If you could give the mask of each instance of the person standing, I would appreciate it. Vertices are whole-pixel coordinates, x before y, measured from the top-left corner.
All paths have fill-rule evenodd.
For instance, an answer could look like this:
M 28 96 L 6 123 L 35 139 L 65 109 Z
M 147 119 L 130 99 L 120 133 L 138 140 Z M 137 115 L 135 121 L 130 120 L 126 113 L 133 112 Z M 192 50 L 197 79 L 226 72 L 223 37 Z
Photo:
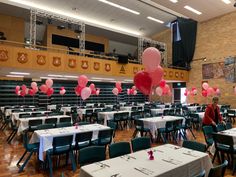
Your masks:
M 218 105 L 219 99 L 218 97 L 213 97 L 212 102 L 212 104 L 209 104 L 206 109 L 205 112 L 202 122 L 202 126 L 212 126 L 214 131 L 217 132 L 217 124 L 221 123 L 225 124 L 222 117 L 220 113 L 220 110 Z

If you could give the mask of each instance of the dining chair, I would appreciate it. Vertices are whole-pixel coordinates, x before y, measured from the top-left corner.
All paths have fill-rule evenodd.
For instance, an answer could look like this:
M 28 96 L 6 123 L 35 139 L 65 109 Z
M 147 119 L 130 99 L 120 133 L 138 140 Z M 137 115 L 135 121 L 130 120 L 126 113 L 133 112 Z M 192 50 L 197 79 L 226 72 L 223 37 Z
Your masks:
M 151 147 L 151 139 L 148 137 L 138 137 L 131 140 L 132 151 L 135 152 L 141 150 L 147 149 Z
M 135 130 L 132 136 L 134 139 L 139 131 L 142 138 L 145 132 L 145 135 L 146 137 L 148 132 L 152 142 L 153 142 L 153 139 L 151 131 L 149 128 L 145 128 L 144 125 L 143 120 L 136 119 L 135 121 L 134 119 L 135 125 Z
M 78 161 L 79 165 L 82 166 L 88 164 L 90 164 L 96 162 L 102 161 L 106 159 L 106 150 L 105 146 L 88 146 L 90 147 L 86 147 L 79 150 L 79 154 Z
M 131 153 L 130 144 L 129 142 L 118 142 L 116 143 L 110 144 L 109 147 L 109 157 L 112 158 L 127 154 Z
M 48 150 L 47 149 L 46 155 L 49 166 L 50 176 L 51 177 L 53 176 L 53 170 L 51 156 L 65 154 L 69 154 L 69 157 L 71 161 L 72 166 L 72 170 L 75 171 L 76 169 L 76 165 L 73 153 L 72 144 L 73 139 L 73 135 L 67 135 L 65 136 L 53 137 L 52 148 Z M 66 161 L 67 163 L 67 158 Z
M 182 147 L 198 151 L 202 152 L 206 152 L 207 148 L 206 150 L 206 145 L 202 143 L 196 141 L 184 140 L 182 146 Z
M 35 143 L 31 144 L 28 143 L 28 133 L 26 130 L 23 134 L 23 145 L 25 149 L 25 151 L 24 153 L 21 157 L 17 163 L 17 167 L 23 159 L 27 153 L 28 152 L 30 153 L 24 162 L 20 167 L 19 171 L 18 171 L 19 173 L 23 171 L 24 168 L 27 164 L 33 153 L 38 152 L 39 148 L 39 143 Z
M 226 159 L 223 163 L 210 169 L 210 171 L 208 177 L 224 177 L 225 171 L 228 164 L 228 162 Z
M 71 124 L 71 117 L 61 117 L 59 120 L 60 123 L 66 122 L 70 122 Z
M 224 131 L 225 129 L 225 125 L 223 123 L 219 123 L 216 128 L 217 128 L 217 132 Z
M 206 144 L 207 144 L 207 149 L 212 145 L 214 141 L 213 140 L 213 136 L 212 135 L 214 131 L 213 130 L 212 126 L 203 126 L 203 132 Z
M 92 144 L 98 146 L 105 146 L 105 147 L 112 142 L 113 130 L 114 129 L 107 129 L 105 130 L 99 130 L 98 134 L 98 138 L 97 139 L 92 141 Z
M 28 131 L 31 132 L 35 132 L 33 131 L 37 130 L 37 126 L 42 124 L 42 119 L 33 119 L 29 120 L 28 124 L 29 126 Z
M 72 125 L 71 122 L 62 122 L 60 123 L 56 123 L 56 128 L 70 127 Z

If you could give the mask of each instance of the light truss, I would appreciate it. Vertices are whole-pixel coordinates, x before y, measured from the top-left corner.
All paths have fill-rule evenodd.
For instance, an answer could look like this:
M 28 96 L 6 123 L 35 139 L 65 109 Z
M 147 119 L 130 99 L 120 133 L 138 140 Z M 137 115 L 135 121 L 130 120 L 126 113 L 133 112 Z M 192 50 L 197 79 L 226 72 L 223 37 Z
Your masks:
M 163 66 L 167 66 L 168 62 L 167 64 L 167 47 L 165 43 L 157 41 L 147 38 L 139 38 L 138 41 L 138 60 L 141 64 L 142 62 L 142 54 L 144 50 L 148 47 L 153 47 L 158 48 L 158 47 L 162 49 L 164 50 L 162 52 L 160 49 L 162 59 L 161 64 Z
M 79 46 L 78 46 L 81 52 L 85 50 L 85 23 L 75 19 L 58 15 L 59 14 L 54 14 L 49 12 L 36 9 L 31 9 L 30 12 L 30 43 L 31 45 L 35 45 L 36 43 L 36 25 L 37 17 L 41 17 L 46 18 L 53 20 L 55 20 L 63 22 L 70 24 L 74 24 L 78 26 L 80 26 L 79 27 L 81 31 L 79 34 L 79 40 L 80 38 Z

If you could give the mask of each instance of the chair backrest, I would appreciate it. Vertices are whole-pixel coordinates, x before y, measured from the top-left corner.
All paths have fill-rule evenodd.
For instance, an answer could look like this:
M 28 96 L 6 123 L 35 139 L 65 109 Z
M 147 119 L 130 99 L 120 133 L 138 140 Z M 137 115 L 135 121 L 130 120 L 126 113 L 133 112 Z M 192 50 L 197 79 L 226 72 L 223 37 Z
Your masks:
M 210 171 L 208 177 L 224 177 L 225 171 L 228 164 L 228 162 L 226 159 L 223 164 L 217 166 L 210 169 Z
M 106 151 L 105 146 L 90 146 L 79 150 L 79 157 L 78 161 L 80 165 L 81 166 L 92 163 L 102 161 L 106 159 Z
M 212 145 L 213 141 L 213 135 L 212 135 L 214 131 L 213 130 L 212 126 L 204 126 L 203 129 L 203 131 L 206 143 L 209 145 Z
M 113 129 L 113 139 L 115 136 L 115 132 L 117 128 L 117 123 L 113 121 L 112 122 L 111 120 L 107 122 L 107 126 L 108 126 Z
M 225 129 L 225 127 L 223 123 L 219 123 L 217 126 L 217 132 L 224 131 Z
M 58 152 L 58 150 L 62 149 L 63 147 L 63 151 L 69 150 L 67 151 L 71 150 L 71 147 L 73 139 L 73 135 L 68 135 L 66 136 L 53 137 L 53 152 L 54 154 Z
M 37 126 L 41 124 L 42 124 L 42 119 L 31 119 L 30 121 L 29 119 L 28 125 L 31 126 Z
M 64 117 L 60 118 L 59 122 L 61 123 L 64 122 L 70 122 L 71 124 L 71 117 Z
M 36 129 L 39 130 L 50 129 L 55 127 L 55 125 L 53 124 L 40 124 L 42 125 L 38 125 Z
M 89 132 L 83 132 L 77 133 L 75 137 L 75 141 L 76 145 L 75 145 L 78 150 L 79 146 L 79 143 L 84 142 L 82 143 L 86 142 L 89 146 L 91 144 L 91 140 L 93 135 L 93 132 L 91 131 Z
M 114 143 L 110 145 L 109 146 L 109 157 L 112 158 L 127 154 L 131 153 L 130 144 L 129 142 L 116 142 L 118 143 Z
M 114 121 L 120 121 L 122 118 L 122 114 L 120 113 L 114 113 L 114 119 L 113 117 Z
M 99 130 L 98 135 L 98 145 L 106 145 L 111 143 L 113 135 L 113 129 L 108 129 L 104 130 Z
M 19 118 L 26 118 L 31 117 L 31 114 L 29 113 L 21 113 L 23 114 L 19 114 Z
M 233 123 L 227 122 L 225 126 L 226 129 L 231 129 L 233 127 L 232 124 Z
M 199 142 L 193 141 L 185 140 L 184 139 L 183 144 L 182 146 L 186 148 L 202 152 L 206 152 L 207 149 L 205 144 L 203 144 Z
M 147 149 L 151 147 L 151 141 L 150 137 L 139 137 L 135 138 L 131 140 L 132 150 L 134 152 L 141 150 Z
M 234 143 L 233 138 L 232 136 L 224 135 L 226 134 L 216 133 L 211 134 L 213 135 L 213 139 L 215 143 L 215 148 L 217 149 L 220 147 L 218 146 L 227 145 L 225 146 L 229 147 L 229 149 L 232 153 L 234 150 Z
M 90 122 L 82 121 L 81 121 L 77 123 L 79 124 L 77 125 L 85 125 L 92 124 Z
M 45 119 L 45 124 L 56 124 L 57 122 L 57 118 L 49 118 Z
M 66 127 L 70 127 L 71 126 L 71 122 L 60 122 L 62 123 L 57 123 L 56 126 L 58 128 Z
M 169 115 L 169 110 L 167 109 L 166 108 L 163 112 L 164 117 L 165 115 Z

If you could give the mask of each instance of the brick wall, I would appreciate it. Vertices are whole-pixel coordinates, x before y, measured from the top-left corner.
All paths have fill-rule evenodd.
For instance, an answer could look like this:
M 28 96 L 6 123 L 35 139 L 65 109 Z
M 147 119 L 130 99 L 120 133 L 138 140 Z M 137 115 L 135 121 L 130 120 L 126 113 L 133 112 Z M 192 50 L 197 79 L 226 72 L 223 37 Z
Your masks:
M 202 77 L 202 64 L 221 62 L 224 62 L 225 57 L 232 56 L 236 56 L 236 12 L 234 12 L 203 22 L 198 24 L 196 47 L 194 58 L 194 60 L 191 64 L 192 69 L 191 69 L 189 77 L 189 81 L 187 84 L 187 88 L 197 87 L 199 94 L 194 98 L 188 98 L 189 102 L 197 101 L 200 103 L 207 103 L 211 102 L 211 97 L 207 99 L 201 96 L 201 85 L 203 80 Z M 208 82 L 210 86 L 214 86 L 218 87 L 221 91 L 220 101 L 219 104 L 231 104 L 231 107 L 236 108 L 236 96 L 233 92 L 233 86 L 236 86 L 236 83 L 230 83 L 223 79 L 209 79 Z M 168 58 L 172 58 L 171 54 L 169 51 L 172 50 L 171 45 L 171 36 L 170 29 L 166 31 L 161 33 L 153 36 L 154 39 L 163 42 L 167 43 L 168 48 Z M 205 62 L 197 59 L 206 57 L 207 61 Z

